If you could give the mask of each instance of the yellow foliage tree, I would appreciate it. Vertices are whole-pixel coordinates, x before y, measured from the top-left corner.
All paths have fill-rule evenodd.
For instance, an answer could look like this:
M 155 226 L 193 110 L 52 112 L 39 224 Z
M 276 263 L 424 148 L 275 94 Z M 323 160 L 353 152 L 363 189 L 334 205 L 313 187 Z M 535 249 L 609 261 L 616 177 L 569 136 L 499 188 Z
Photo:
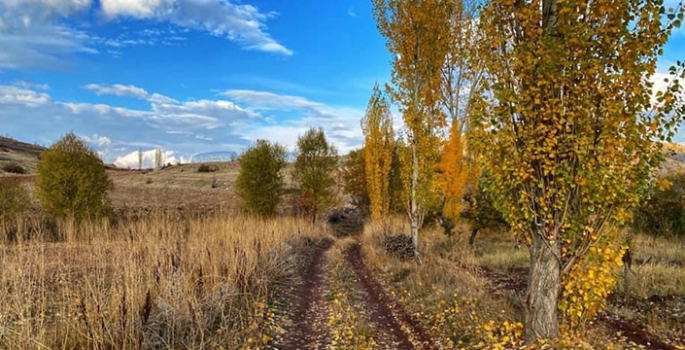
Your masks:
M 663 158 L 660 147 L 655 147 L 654 140 L 670 141 L 685 110 L 682 101 L 683 64 L 679 63 L 669 70 L 668 89 L 655 93 L 651 79 L 656 71 L 658 58 L 674 26 L 679 26 L 684 12 L 664 9 L 662 0 L 501 0 L 488 3 L 480 15 L 483 56 L 488 82 L 474 105 L 475 124 L 472 135 L 486 180 L 484 186 L 505 218 L 530 246 L 531 265 L 525 306 L 524 341 L 529 344 L 541 338 L 554 338 L 559 335 L 558 310 L 562 284 L 567 281 L 566 294 L 573 298 L 578 285 L 573 279 L 580 276 L 588 281 L 593 261 L 615 262 L 621 253 L 619 227 L 625 225 L 652 180 L 651 172 Z M 604 295 L 614 281 L 602 274 L 603 287 L 594 294 Z M 592 299 L 590 307 L 578 308 L 571 298 L 572 304 L 561 305 L 576 311 L 591 310 L 598 300 Z
M 460 215 L 462 207 L 462 199 L 464 191 L 470 172 L 467 160 L 464 154 L 464 140 L 461 133 L 459 123 L 453 122 L 450 128 L 449 138 L 444 144 L 440 160 L 440 175 L 438 180 L 443 199 L 443 215 L 450 220 L 456 220 Z
M 389 186 L 394 147 L 394 137 L 389 104 L 376 84 L 368 104 L 365 117 L 361 120 L 361 124 L 365 139 L 364 144 L 364 153 L 367 185 L 370 203 L 370 208 L 372 219 L 377 221 L 382 219 L 389 212 L 390 200 Z
M 374 14 L 379 31 L 387 40 L 387 47 L 393 55 L 392 87 L 385 87 L 392 99 L 399 103 L 405 124 L 409 155 L 407 162 L 403 162 L 403 176 L 407 177 L 408 209 L 412 239 L 418 254 L 418 232 L 425 216 L 425 205 L 434 195 L 433 177 L 438 159 L 437 152 L 439 144 L 436 131 L 445 126 L 445 116 L 438 103 L 441 96 L 442 70 L 449 47 L 449 38 L 446 34 L 449 29 L 449 10 L 448 2 L 440 0 L 373 0 Z

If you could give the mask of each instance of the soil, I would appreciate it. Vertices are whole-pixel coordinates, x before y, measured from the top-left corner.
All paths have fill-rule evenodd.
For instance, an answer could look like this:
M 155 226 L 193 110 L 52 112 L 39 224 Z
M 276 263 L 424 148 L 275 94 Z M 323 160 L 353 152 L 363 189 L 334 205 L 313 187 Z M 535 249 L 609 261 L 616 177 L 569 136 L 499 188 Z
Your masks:
M 272 347 L 276 349 L 285 350 L 325 349 L 331 339 L 324 328 L 328 315 L 324 302 L 324 298 L 327 289 L 326 272 L 326 253 L 333 244 L 333 240 L 324 240 L 317 248 L 310 259 L 302 275 L 303 282 L 299 287 L 294 297 L 291 318 L 294 324 L 284 336 L 276 340 Z
M 357 279 L 357 287 L 362 293 L 364 304 L 370 315 L 370 321 L 377 325 L 380 331 L 386 334 L 379 339 L 392 339 L 393 344 L 379 344 L 383 348 L 403 350 L 408 349 L 434 349 L 435 347 L 431 340 L 416 320 L 411 317 L 397 300 L 389 295 L 364 263 L 361 253 L 361 248 L 360 244 L 354 244 L 346 252 L 346 259 Z M 410 340 L 415 339 L 415 344 Z

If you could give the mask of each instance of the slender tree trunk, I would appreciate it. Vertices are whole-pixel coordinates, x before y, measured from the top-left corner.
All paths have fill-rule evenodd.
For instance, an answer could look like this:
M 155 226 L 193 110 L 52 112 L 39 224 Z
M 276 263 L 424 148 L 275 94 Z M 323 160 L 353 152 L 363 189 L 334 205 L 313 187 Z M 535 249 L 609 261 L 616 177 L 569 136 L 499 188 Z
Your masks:
M 559 253 L 559 247 L 557 243 L 552 244 L 542 237 L 545 232 L 533 232 L 533 245 L 529 248 L 531 261 L 526 299 L 526 308 L 524 330 L 524 342 L 529 345 L 539 339 L 549 339 L 559 337 L 559 326 L 557 316 L 557 306 L 560 284 L 560 264 L 558 259 Z
M 411 146 L 412 152 L 412 171 L 410 201 L 410 231 L 416 255 L 416 257 L 420 259 L 419 250 L 419 209 L 417 201 L 417 191 L 419 172 L 419 161 L 416 141 L 414 141 Z

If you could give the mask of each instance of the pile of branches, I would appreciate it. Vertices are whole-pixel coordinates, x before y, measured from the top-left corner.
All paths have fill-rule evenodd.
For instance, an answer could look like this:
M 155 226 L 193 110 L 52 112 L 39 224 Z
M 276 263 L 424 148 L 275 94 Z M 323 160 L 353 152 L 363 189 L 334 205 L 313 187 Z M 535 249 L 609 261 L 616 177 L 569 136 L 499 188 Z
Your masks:
M 403 233 L 395 234 L 396 235 L 388 234 L 386 235 L 383 241 L 383 247 L 387 253 L 400 259 L 405 260 L 412 259 L 416 257 L 416 249 L 413 243 L 411 236 Z
M 337 209 L 331 212 L 331 213 L 328 217 L 328 222 L 332 229 L 335 236 L 340 237 L 344 237 L 362 234 L 364 224 L 362 215 L 359 210 L 352 208 L 347 208 L 345 209 Z

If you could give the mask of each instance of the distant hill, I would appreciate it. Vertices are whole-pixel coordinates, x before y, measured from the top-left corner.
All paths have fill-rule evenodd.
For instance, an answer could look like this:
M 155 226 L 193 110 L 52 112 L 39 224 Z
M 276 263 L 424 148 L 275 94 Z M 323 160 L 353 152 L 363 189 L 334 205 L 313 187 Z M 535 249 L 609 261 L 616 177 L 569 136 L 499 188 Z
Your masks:
M 229 151 L 223 152 L 213 152 L 203 153 L 197 154 L 193 156 L 190 162 L 193 163 L 198 163 L 221 162 L 229 162 L 237 160 L 238 156 L 237 152 Z
M 21 142 L 13 139 L 0 136 L 0 175 L 8 173 L 4 169 L 9 166 L 17 165 L 27 173 L 29 174 L 37 172 L 37 165 L 40 158 L 40 153 L 46 149 L 38 145 Z

